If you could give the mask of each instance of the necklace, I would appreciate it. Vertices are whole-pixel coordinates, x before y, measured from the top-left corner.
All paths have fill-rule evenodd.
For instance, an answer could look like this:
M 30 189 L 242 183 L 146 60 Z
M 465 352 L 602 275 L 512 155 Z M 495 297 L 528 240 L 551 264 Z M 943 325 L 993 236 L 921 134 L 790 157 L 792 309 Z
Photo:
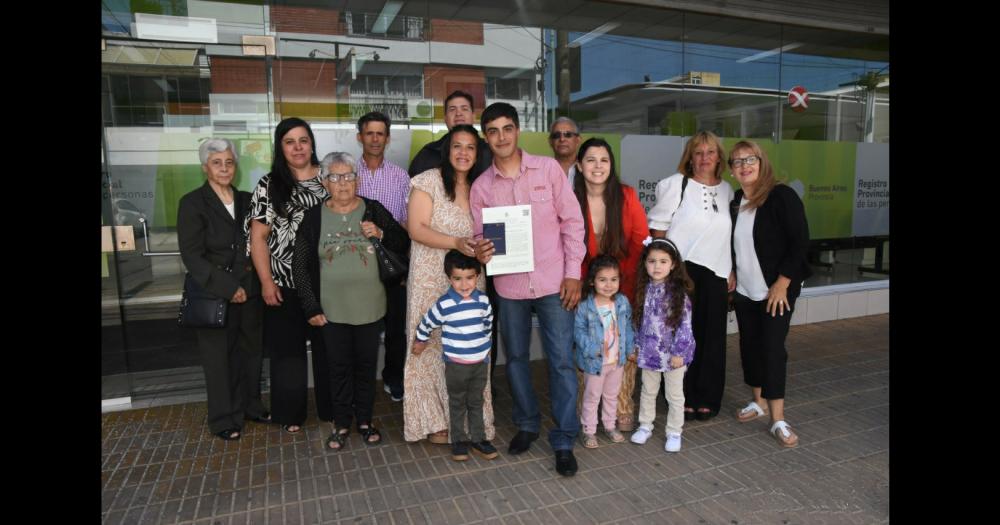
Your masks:
M 707 204 L 709 195 L 712 199 L 711 205 L 714 212 L 718 213 L 718 207 L 716 201 L 717 194 L 717 190 L 709 191 L 707 186 L 703 186 L 704 190 L 703 195 L 703 199 L 704 209 L 707 210 L 708 208 Z

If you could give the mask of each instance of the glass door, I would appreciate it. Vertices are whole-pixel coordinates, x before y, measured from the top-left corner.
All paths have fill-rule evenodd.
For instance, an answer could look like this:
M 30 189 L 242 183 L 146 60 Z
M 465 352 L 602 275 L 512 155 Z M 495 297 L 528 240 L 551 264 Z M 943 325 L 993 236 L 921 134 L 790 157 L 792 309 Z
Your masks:
M 204 383 L 194 332 L 176 325 L 185 271 L 178 249 L 176 231 L 177 208 L 180 197 L 205 183 L 197 151 L 202 140 L 215 136 L 235 141 L 241 161 L 236 184 L 242 190 L 251 189 L 270 163 L 269 133 L 273 112 L 268 74 L 269 60 L 264 45 L 244 45 L 248 38 L 267 40 L 266 4 L 185 2 L 102 2 L 102 234 L 102 395 L 105 407 L 150 405 L 167 397 L 204 397 Z

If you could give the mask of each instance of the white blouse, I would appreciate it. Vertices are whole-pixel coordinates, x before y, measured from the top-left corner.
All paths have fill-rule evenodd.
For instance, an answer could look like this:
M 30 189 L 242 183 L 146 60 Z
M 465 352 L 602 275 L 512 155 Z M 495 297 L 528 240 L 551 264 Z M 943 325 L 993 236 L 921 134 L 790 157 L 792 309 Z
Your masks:
M 756 208 L 748 210 L 742 208 L 748 201 L 744 197 L 740 203 L 741 209 L 737 216 L 733 240 L 736 259 L 737 285 L 736 292 L 755 301 L 761 301 L 767 298 L 768 290 L 755 249 L 753 237 L 753 229 L 755 221 Z
M 685 190 L 683 202 L 677 208 L 684 174 L 677 173 L 660 181 L 656 187 L 656 204 L 648 213 L 648 224 L 651 229 L 666 230 L 668 236 L 678 247 L 684 259 L 708 268 L 717 276 L 726 279 L 732 270 L 730 247 L 732 224 L 728 207 L 734 195 L 732 187 L 724 181 L 714 186 L 704 185 L 691 178 Z

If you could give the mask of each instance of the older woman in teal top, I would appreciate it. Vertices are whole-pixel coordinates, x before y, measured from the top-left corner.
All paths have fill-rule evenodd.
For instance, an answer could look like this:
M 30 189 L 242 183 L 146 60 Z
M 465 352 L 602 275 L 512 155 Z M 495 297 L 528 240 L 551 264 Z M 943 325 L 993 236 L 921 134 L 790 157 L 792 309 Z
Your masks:
M 366 445 L 381 444 L 382 436 L 372 423 L 379 338 L 386 310 L 385 289 L 379 277 L 378 260 L 370 238 L 380 238 L 385 248 L 400 254 L 407 253 L 410 242 L 406 232 L 379 202 L 358 196 L 355 159 L 348 153 L 330 153 L 320 162 L 323 184 L 330 196 L 323 204 L 306 211 L 299 234 L 303 242 L 296 242 L 293 264 L 294 279 L 298 285 L 304 313 L 309 324 L 320 327 L 323 333 L 330 373 L 329 377 L 334 416 L 334 431 L 325 442 L 329 450 L 340 450 L 346 445 L 351 426 L 354 422 Z

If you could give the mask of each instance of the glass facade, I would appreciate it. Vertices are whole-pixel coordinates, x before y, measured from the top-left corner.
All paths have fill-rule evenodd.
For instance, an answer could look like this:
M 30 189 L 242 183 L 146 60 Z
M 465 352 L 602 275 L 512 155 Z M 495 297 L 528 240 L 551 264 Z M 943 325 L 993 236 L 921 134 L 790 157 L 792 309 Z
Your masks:
M 200 378 L 194 335 L 177 327 L 176 316 L 185 270 L 177 252 L 176 217 L 178 199 L 204 182 L 196 152 L 201 140 L 215 135 L 233 140 L 239 150 L 238 188 L 248 190 L 270 169 L 273 127 L 284 117 L 298 116 L 314 125 L 319 156 L 335 149 L 361 153 L 353 135 L 357 118 L 370 110 L 382 111 L 394 120 L 388 158 L 405 167 L 422 145 L 444 132 L 443 99 L 456 88 L 474 94 L 476 119 L 487 104 L 504 100 L 519 109 L 525 150 L 550 156 L 545 131 L 556 116 L 572 116 L 586 136 L 603 135 L 614 145 L 624 180 L 638 189 L 650 207 L 654 182 L 674 172 L 684 140 L 702 128 L 720 134 L 728 146 L 745 137 L 761 142 L 779 169 L 779 178 L 801 191 L 809 216 L 816 273 L 807 286 L 886 278 L 888 270 L 888 205 L 889 81 L 888 34 L 853 32 L 609 2 L 538 2 L 521 9 L 426 1 L 307 2 L 162 0 L 102 2 L 102 221 L 105 237 L 101 254 L 104 398 L 144 399 L 181 391 L 186 377 Z

